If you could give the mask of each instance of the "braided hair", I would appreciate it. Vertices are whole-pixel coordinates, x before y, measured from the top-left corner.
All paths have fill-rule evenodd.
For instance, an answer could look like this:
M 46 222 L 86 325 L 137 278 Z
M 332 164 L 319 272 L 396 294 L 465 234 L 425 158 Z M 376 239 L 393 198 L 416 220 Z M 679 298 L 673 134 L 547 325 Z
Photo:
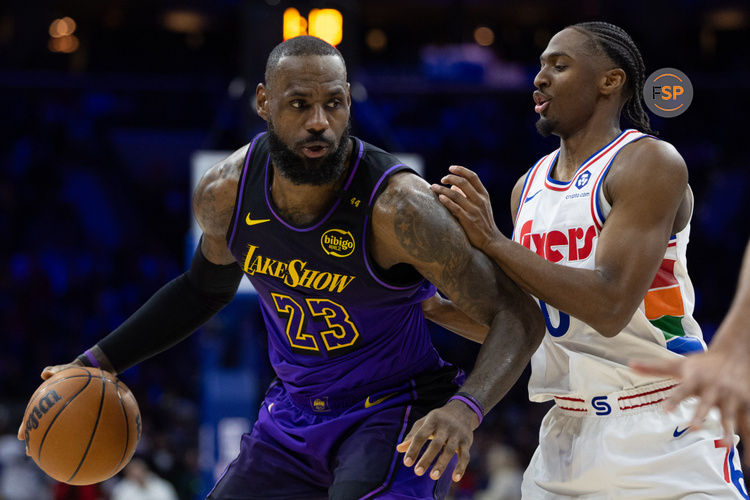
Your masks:
M 590 36 L 597 49 L 602 51 L 619 67 L 624 70 L 626 77 L 626 89 L 628 93 L 623 110 L 625 118 L 637 129 L 648 134 L 657 135 L 657 131 L 651 130 L 649 117 L 641 102 L 640 94 L 645 82 L 645 65 L 640 52 L 630 36 L 622 28 L 606 22 L 584 22 L 570 26 Z

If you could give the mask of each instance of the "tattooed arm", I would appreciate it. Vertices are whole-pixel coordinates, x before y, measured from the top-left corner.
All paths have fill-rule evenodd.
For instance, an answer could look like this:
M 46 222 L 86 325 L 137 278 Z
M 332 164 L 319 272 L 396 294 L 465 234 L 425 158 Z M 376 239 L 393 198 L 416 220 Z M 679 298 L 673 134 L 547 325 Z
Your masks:
M 455 304 L 449 300 L 442 297 L 438 291 L 434 296 L 422 302 L 422 308 L 424 316 L 431 321 L 467 339 L 481 344 L 486 337 L 489 327 L 474 320 L 457 308 Z
M 379 265 L 386 269 L 400 263 L 410 264 L 434 284 L 471 318 L 489 329 L 473 370 L 460 390 L 472 395 L 488 411 L 504 396 L 517 380 L 543 337 L 544 326 L 539 309 L 527 294 L 522 291 L 491 261 L 481 252 L 472 247 L 458 223 L 438 201 L 425 181 L 411 173 L 400 173 L 393 176 L 374 206 L 372 220 L 372 254 Z M 406 452 L 404 462 L 408 467 L 415 463 L 423 444 L 429 439 L 433 440 L 415 465 L 415 473 L 422 475 L 437 456 L 430 475 L 435 479 L 440 477 L 454 454 L 460 455 L 454 474 L 454 480 L 460 479 L 468 463 L 473 431 L 480 422 L 473 410 L 459 400 L 451 400 L 446 405 L 431 412 L 416 423 L 398 449 Z

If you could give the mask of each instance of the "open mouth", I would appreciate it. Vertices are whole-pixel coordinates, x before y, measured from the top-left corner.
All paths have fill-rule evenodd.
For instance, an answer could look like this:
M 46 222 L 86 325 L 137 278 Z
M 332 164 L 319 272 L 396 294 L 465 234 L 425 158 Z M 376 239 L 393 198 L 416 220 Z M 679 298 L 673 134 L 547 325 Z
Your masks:
M 534 107 L 535 112 L 541 114 L 546 111 L 548 107 L 550 98 L 539 91 L 535 91 L 533 94 L 533 98 L 535 103 L 535 109 Z
M 309 158 L 319 158 L 325 155 L 328 151 L 330 147 L 328 143 L 319 141 L 320 142 L 313 142 L 307 143 L 301 147 L 303 155 Z

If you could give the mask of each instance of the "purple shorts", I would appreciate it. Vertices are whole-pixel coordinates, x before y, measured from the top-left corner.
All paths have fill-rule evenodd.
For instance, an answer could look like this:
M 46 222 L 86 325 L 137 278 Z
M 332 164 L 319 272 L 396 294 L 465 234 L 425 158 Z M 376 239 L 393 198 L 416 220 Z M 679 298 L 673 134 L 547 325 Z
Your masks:
M 435 371 L 423 374 L 400 385 L 383 389 L 344 409 L 318 412 L 312 404 L 305 407 L 294 403 L 281 382 L 274 382 L 269 388 L 251 433 L 243 435 L 239 456 L 231 463 L 207 498 L 211 500 L 310 499 L 441 499 L 447 494 L 456 457 L 438 481 L 431 480 L 428 475 L 416 476 L 411 468 L 403 467 L 402 456 L 395 447 L 406 435 L 412 424 L 432 409 L 443 404 L 463 382 L 464 374 L 455 367 L 447 366 Z

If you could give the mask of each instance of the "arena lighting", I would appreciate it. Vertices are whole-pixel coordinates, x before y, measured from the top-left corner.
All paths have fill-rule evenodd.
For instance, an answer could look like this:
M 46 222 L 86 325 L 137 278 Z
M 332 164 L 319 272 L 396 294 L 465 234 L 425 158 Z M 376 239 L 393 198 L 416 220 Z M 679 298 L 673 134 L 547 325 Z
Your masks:
M 342 41 L 343 35 L 343 16 L 337 9 L 312 9 L 309 14 L 309 34 L 316 37 L 320 38 L 334 46 L 338 45 Z
M 312 9 L 309 14 L 309 19 L 305 19 L 296 8 L 288 8 L 284 11 L 283 18 L 283 40 L 306 34 L 320 38 L 334 46 L 338 45 L 342 41 L 343 35 L 343 16 L 337 9 Z
M 367 32 L 365 41 L 369 49 L 374 52 L 378 52 L 383 50 L 387 45 L 387 35 L 382 29 L 374 28 Z
M 480 26 L 475 29 L 474 34 L 474 38 L 477 44 L 483 46 L 488 46 L 494 43 L 495 36 L 493 30 L 485 26 Z
M 307 34 L 307 20 L 301 16 L 298 10 L 294 8 L 288 8 L 284 11 L 283 18 L 283 40 L 285 40 Z
M 163 24 L 168 30 L 179 33 L 192 34 L 199 34 L 203 32 L 208 22 L 205 16 L 200 13 L 194 11 L 177 9 L 166 12 L 163 17 Z
M 71 35 L 75 32 L 77 26 L 75 21 L 67 16 L 60 19 L 56 19 L 50 24 L 49 31 L 49 35 L 53 38 L 60 38 L 65 37 Z
M 65 36 L 56 38 L 51 38 L 48 43 L 48 47 L 50 51 L 58 53 L 72 53 L 76 51 L 79 47 L 79 42 L 78 38 L 74 35 Z

